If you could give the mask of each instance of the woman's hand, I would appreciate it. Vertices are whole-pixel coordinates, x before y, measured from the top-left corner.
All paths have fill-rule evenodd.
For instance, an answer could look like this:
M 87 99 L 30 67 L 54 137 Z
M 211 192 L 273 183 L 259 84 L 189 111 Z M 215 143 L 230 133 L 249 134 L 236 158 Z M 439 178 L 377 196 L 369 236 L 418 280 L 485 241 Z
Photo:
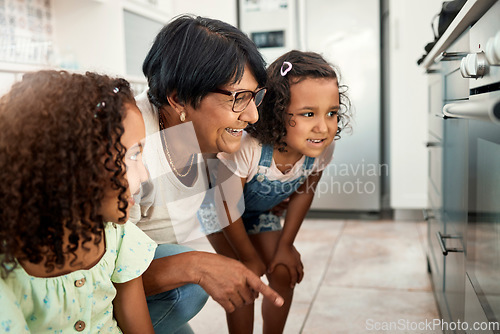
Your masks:
M 302 281 L 304 274 L 304 269 L 300 254 L 293 245 L 282 244 L 280 243 L 277 249 L 273 259 L 269 265 L 268 273 L 272 273 L 277 265 L 284 265 L 288 270 L 290 275 L 291 281 L 290 279 L 291 288 L 294 288 L 296 284 L 300 283 Z
M 253 303 L 261 292 L 263 297 L 274 303 L 275 306 L 280 307 L 283 305 L 284 301 L 282 297 L 270 287 L 260 280 L 258 276 L 239 261 L 216 254 L 197 252 L 199 254 L 197 257 L 198 263 L 195 263 L 192 269 L 200 275 L 197 283 L 217 302 L 229 313 L 233 312 L 236 308 Z

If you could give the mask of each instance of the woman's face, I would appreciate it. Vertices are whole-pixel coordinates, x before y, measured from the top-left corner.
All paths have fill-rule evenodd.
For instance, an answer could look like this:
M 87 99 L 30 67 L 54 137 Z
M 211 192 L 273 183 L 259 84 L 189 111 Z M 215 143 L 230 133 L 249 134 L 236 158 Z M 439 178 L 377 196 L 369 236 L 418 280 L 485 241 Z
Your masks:
M 309 78 L 292 85 L 290 88 L 290 105 L 286 111 L 289 115 L 291 121 L 286 126 L 287 135 L 284 139 L 287 144 L 287 151 L 291 154 L 304 155 L 312 157 L 317 157 L 333 142 L 338 127 L 339 95 L 337 80 L 324 78 Z
M 119 203 L 118 196 L 118 191 L 111 189 L 107 191 L 102 203 L 100 213 L 103 217 L 105 221 L 115 222 L 116 223 L 127 221 L 129 209 L 134 203 L 133 195 L 137 194 L 140 190 L 140 184 L 148 179 L 148 174 L 142 161 L 142 151 L 143 149 L 142 142 L 145 137 L 145 125 L 142 116 L 140 112 L 135 104 L 126 104 L 126 114 L 123 122 L 124 132 L 121 138 L 121 143 L 127 150 L 124 158 L 124 162 L 126 166 L 126 178 L 128 182 L 128 188 L 125 194 L 128 200 L 129 204 L 127 208 L 127 215 L 124 220 L 119 221 L 123 214 L 118 208 Z
M 190 106 L 186 108 L 186 121 L 192 121 L 200 147 L 202 153 L 216 153 L 220 152 L 233 153 L 239 149 L 244 128 L 249 124 L 255 123 L 258 119 L 258 113 L 254 99 L 250 102 L 246 109 L 239 113 L 232 112 L 233 97 L 218 93 L 210 93 L 202 99 L 198 108 L 194 109 Z M 246 65 L 243 76 L 240 82 L 233 84 L 229 84 L 218 88 L 232 92 L 246 90 L 254 91 L 258 88 L 258 84 L 251 71 Z

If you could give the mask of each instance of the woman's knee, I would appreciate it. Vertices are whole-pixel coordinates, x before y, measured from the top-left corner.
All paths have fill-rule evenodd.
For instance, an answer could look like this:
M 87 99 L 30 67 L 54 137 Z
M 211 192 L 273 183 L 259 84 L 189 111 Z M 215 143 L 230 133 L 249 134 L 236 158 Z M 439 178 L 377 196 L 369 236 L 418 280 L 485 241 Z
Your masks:
M 187 284 L 173 290 L 168 291 L 152 296 L 147 297 L 148 306 L 153 324 L 156 333 L 173 333 L 187 324 L 203 307 L 208 299 L 208 295 L 199 285 L 191 284 Z
M 196 284 L 188 284 L 179 288 L 180 296 L 180 300 L 185 301 L 182 303 L 185 311 L 184 314 L 190 319 L 193 317 L 203 308 L 209 297 L 202 287 Z

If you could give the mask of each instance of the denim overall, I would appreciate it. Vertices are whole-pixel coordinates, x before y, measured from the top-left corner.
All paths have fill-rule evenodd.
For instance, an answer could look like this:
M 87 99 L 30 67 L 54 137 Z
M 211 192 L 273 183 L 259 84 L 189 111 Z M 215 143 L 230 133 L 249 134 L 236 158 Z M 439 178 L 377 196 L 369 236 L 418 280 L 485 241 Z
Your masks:
M 268 211 L 280 203 L 292 194 L 303 184 L 310 173 L 316 158 L 306 157 L 298 177 L 289 181 L 269 180 L 267 174 L 272 163 L 273 147 L 268 145 L 263 145 L 257 174 L 253 177 L 251 181 L 245 184 L 244 189 L 245 213 L 241 216 L 248 234 L 254 234 L 267 231 L 281 230 L 280 219 Z

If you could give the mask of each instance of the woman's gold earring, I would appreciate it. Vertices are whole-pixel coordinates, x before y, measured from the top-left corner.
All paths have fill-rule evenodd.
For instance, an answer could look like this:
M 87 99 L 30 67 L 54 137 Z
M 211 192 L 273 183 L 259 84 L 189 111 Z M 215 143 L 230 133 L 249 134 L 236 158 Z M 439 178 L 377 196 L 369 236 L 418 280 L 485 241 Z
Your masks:
M 180 121 L 183 122 L 185 121 L 186 117 L 186 115 L 184 111 L 183 110 L 180 114 Z

